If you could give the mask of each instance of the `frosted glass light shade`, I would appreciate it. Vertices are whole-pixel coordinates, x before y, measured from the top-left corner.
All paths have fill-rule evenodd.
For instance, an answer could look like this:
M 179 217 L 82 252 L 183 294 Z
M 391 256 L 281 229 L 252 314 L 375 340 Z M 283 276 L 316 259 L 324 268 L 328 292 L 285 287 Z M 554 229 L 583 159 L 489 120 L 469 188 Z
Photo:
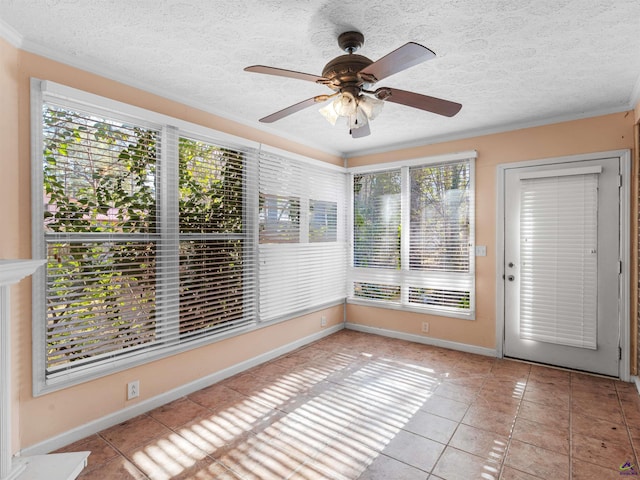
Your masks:
M 335 125 L 338 118 L 338 114 L 337 114 L 333 105 L 333 102 L 330 102 L 330 103 L 323 107 L 319 109 L 319 111 L 327 120 L 331 125 Z
M 364 113 L 369 120 L 374 120 L 381 111 L 384 102 L 376 98 L 362 95 L 359 99 L 358 104 L 359 107 Z
M 365 125 L 376 117 L 382 109 L 383 101 L 364 95 L 362 95 L 356 99 L 350 95 L 339 94 L 333 101 L 319 110 L 319 111 L 332 125 L 336 124 L 338 118 L 342 117 L 346 119 L 350 129 L 355 129 Z

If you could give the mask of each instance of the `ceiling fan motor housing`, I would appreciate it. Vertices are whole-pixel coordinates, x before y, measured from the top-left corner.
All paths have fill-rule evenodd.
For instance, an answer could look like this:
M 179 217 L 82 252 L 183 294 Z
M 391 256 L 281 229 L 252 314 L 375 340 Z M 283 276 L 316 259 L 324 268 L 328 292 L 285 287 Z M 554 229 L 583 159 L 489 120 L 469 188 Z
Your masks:
M 338 57 L 330 61 L 323 69 L 322 76 L 331 81 L 327 84 L 332 90 L 339 91 L 346 87 L 360 87 L 365 82 L 357 75 L 361 70 L 373 63 L 373 61 L 363 56 L 355 54 L 346 54 Z

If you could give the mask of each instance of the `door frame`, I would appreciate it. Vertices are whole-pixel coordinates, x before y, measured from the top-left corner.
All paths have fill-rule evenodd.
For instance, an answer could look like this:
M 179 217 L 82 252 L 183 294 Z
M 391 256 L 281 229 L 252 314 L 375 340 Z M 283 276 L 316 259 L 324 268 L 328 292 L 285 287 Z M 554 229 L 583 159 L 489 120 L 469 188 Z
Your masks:
M 561 163 L 579 162 L 607 158 L 618 158 L 620 162 L 622 181 L 620 189 L 620 258 L 622 262 L 622 270 L 619 280 L 620 296 L 621 294 L 619 313 L 621 358 L 619 362 L 619 378 L 624 381 L 630 381 L 630 329 L 631 325 L 630 312 L 630 281 L 631 277 L 630 252 L 631 239 L 630 235 L 631 189 L 631 151 L 625 149 L 532 160 L 501 164 L 497 165 L 496 198 L 497 211 L 496 228 L 496 353 L 498 358 L 504 358 L 505 306 L 505 281 L 504 277 L 505 251 L 505 174 L 507 170 L 526 167 L 550 165 Z

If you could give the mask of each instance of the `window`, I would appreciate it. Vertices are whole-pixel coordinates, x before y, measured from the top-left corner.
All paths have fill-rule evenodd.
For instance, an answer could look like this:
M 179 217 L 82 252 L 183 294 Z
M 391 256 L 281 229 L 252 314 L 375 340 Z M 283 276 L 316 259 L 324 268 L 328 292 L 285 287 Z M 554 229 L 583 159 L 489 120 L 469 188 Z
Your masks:
M 309 242 L 333 242 L 337 241 L 338 209 L 338 203 L 333 201 L 314 200 L 310 200 L 309 207 Z
M 260 231 L 259 254 L 260 261 L 259 276 L 260 291 L 259 306 L 261 320 L 276 320 L 329 304 L 344 301 L 346 294 L 346 271 L 345 266 L 347 261 L 345 200 L 346 192 L 346 176 L 343 169 L 317 165 L 262 151 L 259 164 L 260 188 Z
M 35 78 L 32 82 L 32 111 L 34 143 L 42 149 L 33 148 L 33 256 L 47 259 L 46 271 L 35 274 L 33 283 L 34 395 L 45 393 L 260 327 L 257 323 L 290 317 L 344 301 L 346 294 L 346 170 L 303 158 L 293 159 L 247 147 L 238 139 L 175 119 Z
M 395 171 L 358 175 L 354 176 L 353 184 L 354 196 L 354 267 L 382 269 L 400 269 L 401 209 L 401 179 L 400 170 Z
M 349 299 L 354 302 L 372 302 L 397 308 L 415 309 L 436 314 L 474 318 L 474 292 L 473 165 L 474 152 L 466 158 L 455 158 L 442 161 L 400 163 L 400 167 L 381 166 L 375 171 L 364 171 L 365 167 L 353 169 L 353 244 Z
M 257 320 L 257 265 L 254 244 L 256 225 L 250 221 L 258 207 L 251 194 L 255 191 L 257 151 L 227 142 L 218 142 L 200 132 L 195 134 L 163 122 L 170 119 L 130 108 L 136 115 L 116 113 L 129 107 L 116 103 L 57 85 L 37 82 L 33 90 L 34 136 L 41 142 L 43 155 L 34 155 L 34 215 L 41 220 L 34 223 L 34 257 L 47 259 L 46 273 L 34 279 L 35 299 L 45 299 L 34 307 L 34 369 L 36 395 L 208 342 L 250 328 Z
M 253 320 L 253 311 L 249 297 L 253 281 L 245 275 L 246 269 L 252 269 L 250 227 L 245 220 L 245 155 L 238 151 L 207 142 L 181 136 L 179 140 L 178 159 L 179 287 L 179 315 L 180 335 L 182 339 L 198 336 L 245 325 Z
M 42 112 L 44 145 L 42 197 L 44 206 L 42 219 L 47 257 L 47 284 L 46 371 L 49 376 L 96 358 L 104 358 L 120 351 L 131 351 L 156 341 L 157 290 L 155 281 L 159 244 L 158 227 L 156 222 L 157 198 L 157 153 L 160 131 L 84 113 L 48 102 Z
M 283 197 L 275 195 L 260 194 L 259 225 L 259 234 L 260 243 L 295 243 L 300 241 L 300 199 L 296 197 Z

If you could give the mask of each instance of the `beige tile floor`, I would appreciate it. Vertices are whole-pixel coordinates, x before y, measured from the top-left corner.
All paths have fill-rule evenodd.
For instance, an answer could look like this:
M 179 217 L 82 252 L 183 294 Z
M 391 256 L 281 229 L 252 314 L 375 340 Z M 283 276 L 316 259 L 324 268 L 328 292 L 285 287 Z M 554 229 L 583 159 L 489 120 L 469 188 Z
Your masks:
M 80 478 L 84 480 L 169 479 L 275 479 L 310 480 L 314 479 L 449 480 L 609 479 L 640 478 L 636 455 L 640 446 L 640 397 L 632 384 L 512 361 L 495 359 L 346 330 L 68 446 L 65 451 L 90 450 L 89 464 Z M 633 470 L 620 468 L 626 461 L 634 465 Z

